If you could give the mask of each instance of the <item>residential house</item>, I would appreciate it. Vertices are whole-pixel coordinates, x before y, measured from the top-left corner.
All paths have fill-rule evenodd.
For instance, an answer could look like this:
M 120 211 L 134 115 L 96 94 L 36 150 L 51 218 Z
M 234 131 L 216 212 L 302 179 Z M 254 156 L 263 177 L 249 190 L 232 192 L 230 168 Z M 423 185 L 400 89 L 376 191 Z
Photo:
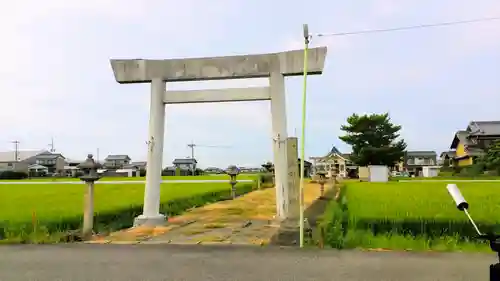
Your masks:
M 132 168 L 138 170 L 146 170 L 147 164 L 147 162 L 145 161 L 138 161 L 136 162 L 132 162 L 123 166 L 124 169 L 130 169 Z
M 407 171 L 411 175 L 415 175 L 417 176 L 422 175 L 423 167 L 428 166 L 437 166 L 437 153 L 434 151 L 406 151 L 404 155 L 403 162 L 403 169 Z
M 313 164 L 310 162 L 306 160 L 304 160 L 304 177 L 311 177 L 313 174 Z M 298 170 L 300 173 L 301 160 L 302 159 L 298 158 Z M 299 175 L 300 177 L 300 174 Z
M 66 159 L 65 162 L 64 171 L 66 176 L 69 177 L 76 177 L 78 172 L 81 170 L 78 167 L 79 164 L 85 161 L 81 160 L 80 162 L 80 160 Z
M 342 153 L 334 146 L 331 149 L 328 154 L 322 157 L 309 157 L 313 162 L 312 167 L 313 165 L 313 172 L 315 173 L 319 171 L 323 171 L 327 173 L 327 177 L 331 177 L 335 168 L 339 175 L 346 178 L 346 168 L 347 164 L 350 164 L 350 161 L 344 157 Z
M 452 166 L 454 161 L 455 155 L 456 157 L 456 152 L 452 150 L 448 151 L 446 151 L 441 153 L 440 155 L 440 159 L 438 160 L 438 164 L 442 166 L 443 166 L 447 163 L 448 165 L 446 166 Z
M 182 159 L 173 159 L 175 160 L 171 163 L 176 167 L 174 168 L 179 168 L 182 170 L 188 170 L 192 171 L 196 169 L 197 161 L 196 159 L 192 158 L 186 158 Z
M 465 166 L 472 165 L 477 158 L 483 155 L 485 150 L 493 141 L 500 140 L 500 121 L 471 121 L 465 130 L 461 130 L 455 133 L 450 149 L 455 150 L 455 155 L 453 165 L 460 166 Z
M 130 164 L 131 158 L 127 155 L 108 155 L 105 159 L 103 165 L 105 169 L 113 170 L 122 169 L 126 165 Z
M 44 170 L 40 167 L 34 165 L 40 165 L 46 167 L 48 173 L 59 173 L 64 171 L 64 156 L 44 150 L 20 150 L 16 151 L 0 152 L 0 169 L 5 170 L 11 170 L 30 173 L 30 165 L 33 171 Z
M 45 152 L 35 156 L 35 160 L 33 164 L 35 164 L 47 167 L 48 174 L 49 173 L 53 173 L 64 174 L 65 161 L 65 157 L 62 154 L 58 153 Z
M 147 162 L 143 161 L 139 161 L 141 162 L 132 162 L 128 164 L 123 165 L 122 169 L 113 170 L 114 174 L 117 174 L 112 176 L 119 176 L 136 177 L 141 176 L 141 173 L 143 176 L 146 170 Z M 109 175 L 111 171 L 107 173 Z
M 215 167 L 209 167 L 204 170 L 204 172 L 207 174 L 220 174 L 224 173 L 223 169 Z

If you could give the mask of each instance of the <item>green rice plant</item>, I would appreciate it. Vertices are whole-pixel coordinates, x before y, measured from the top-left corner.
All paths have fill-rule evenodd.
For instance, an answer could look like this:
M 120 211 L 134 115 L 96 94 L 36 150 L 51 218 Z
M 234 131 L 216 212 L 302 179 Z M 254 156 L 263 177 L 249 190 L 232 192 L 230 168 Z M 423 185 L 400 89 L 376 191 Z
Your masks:
M 0 241 L 5 240 L 23 242 L 49 241 L 61 237 L 63 233 L 81 228 L 82 221 L 84 185 L 65 184 L 43 185 L 31 185 L 0 185 L 0 213 L 3 219 L 0 225 Z M 99 232 L 108 232 L 132 226 L 133 219 L 142 212 L 144 185 L 130 184 L 113 184 L 97 185 L 95 189 L 95 229 Z M 175 216 L 189 209 L 230 198 L 230 185 L 226 183 L 205 183 L 183 184 L 161 184 L 161 202 L 160 211 L 168 216 Z M 238 194 L 250 192 L 253 188 L 253 183 L 241 183 L 236 185 Z
M 433 182 L 395 182 L 381 183 L 347 182 L 343 188 L 344 193 L 343 198 L 346 202 L 340 216 L 338 202 L 332 204 L 325 214 L 326 234 L 336 238 L 329 244 L 333 247 L 338 248 L 338 241 L 342 241 L 342 248 L 375 248 L 425 250 L 441 250 L 445 251 L 466 250 L 485 250 L 489 247 L 484 243 L 475 239 L 476 233 L 465 215 L 457 210 L 445 187 L 447 183 Z M 458 185 L 471 206 L 470 211 L 476 222 L 483 232 L 500 232 L 500 183 L 490 182 L 463 182 Z M 342 238 L 338 237 L 339 216 L 343 218 L 344 234 Z

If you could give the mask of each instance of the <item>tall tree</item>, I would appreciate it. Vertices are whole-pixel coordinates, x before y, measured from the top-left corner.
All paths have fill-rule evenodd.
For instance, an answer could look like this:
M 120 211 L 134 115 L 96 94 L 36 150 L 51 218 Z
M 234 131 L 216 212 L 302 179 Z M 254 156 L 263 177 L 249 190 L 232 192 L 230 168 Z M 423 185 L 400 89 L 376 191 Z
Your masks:
M 500 172 L 500 141 L 495 141 L 488 147 L 485 154 L 482 158 L 482 161 L 486 167 L 487 170 Z
M 351 145 L 353 152 L 350 157 L 353 162 L 360 166 L 375 165 L 383 165 L 392 166 L 402 160 L 407 146 L 404 140 L 399 138 L 399 133 L 401 126 L 392 123 L 388 113 L 383 114 L 362 115 L 354 114 L 347 118 L 347 124 L 341 126 L 341 130 L 347 134 L 338 138 L 344 142 Z

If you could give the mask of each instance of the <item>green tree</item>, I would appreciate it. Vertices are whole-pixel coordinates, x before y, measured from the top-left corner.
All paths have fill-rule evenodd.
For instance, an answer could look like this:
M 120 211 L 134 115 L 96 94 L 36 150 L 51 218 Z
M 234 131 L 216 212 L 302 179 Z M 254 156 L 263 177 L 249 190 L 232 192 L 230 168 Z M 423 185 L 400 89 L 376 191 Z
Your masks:
M 482 161 L 484 164 L 486 169 L 490 171 L 496 171 L 500 174 L 500 140 L 498 140 L 494 142 L 487 148 L 485 155 L 483 157 Z
M 341 126 L 341 130 L 347 134 L 338 138 L 351 146 L 353 151 L 350 158 L 353 162 L 360 166 L 375 165 L 383 165 L 392 166 L 396 163 L 402 160 L 407 145 L 403 139 L 399 139 L 399 133 L 401 126 L 392 123 L 388 113 L 380 114 L 362 115 L 354 114 L 347 118 L 347 124 Z

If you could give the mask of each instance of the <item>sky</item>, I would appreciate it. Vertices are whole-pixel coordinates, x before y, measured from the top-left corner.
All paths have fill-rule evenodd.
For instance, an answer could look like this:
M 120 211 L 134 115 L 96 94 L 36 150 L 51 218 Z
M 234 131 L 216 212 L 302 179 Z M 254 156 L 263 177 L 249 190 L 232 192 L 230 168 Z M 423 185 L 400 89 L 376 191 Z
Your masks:
M 311 33 L 328 33 L 392 27 L 500 16 L 500 2 L 496 0 L 375 0 L 354 1 L 314 0 L 301 2 L 296 0 L 211 0 L 143 0 L 73 0 L 17 0 L 0 8 L 0 32 L 3 38 L 0 48 L 0 94 L 0 150 L 13 150 L 12 140 L 20 140 L 20 149 L 46 149 L 53 138 L 56 150 L 70 159 L 84 159 L 88 153 L 99 154 L 100 160 L 109 154 L 127 154 L 135 161 L 146 160 L 150 88 L 148 84 L 118 84 L 114 79 L 109 60 L 113 58 L 127 59 L 142 58 L 158 59 L 268 53 L 303 48 L 302 24 L 307 22 Z M 465 128 L 469 120 L 500 120 L 500 78 L 500 21 L 486 22 L 437 28 L 339 37 L 313 37 L 311 46 L 328 46 L 324 74 L 310 77 L 308 81 L 306 144 L 306 157 L 325 155 L 334 144 L 343 153 L 351 149 L 339 140 L 340 127 L 351 113 L 389 113 L 394 122 L 403 126 L 401 134 L 411 150 L 434 150 L 439 153 L 448 148 L 456 131 Z M 197 147 L 194 154 L 202 167 L 236 165 L 257 166 L 272 158 L 272 142 L 269 101 L 253 102 L 167 105 L 163 166 L 171 165 L 172 159 L 190 156 L 189 142 L 214 147 Z M 287 78 L 286 90 L 289 137 L 300 135 L 302 77 Z M 167 83 L 167 89 L 178 90 L 268 85 L 266 79 L 177 83 Z

